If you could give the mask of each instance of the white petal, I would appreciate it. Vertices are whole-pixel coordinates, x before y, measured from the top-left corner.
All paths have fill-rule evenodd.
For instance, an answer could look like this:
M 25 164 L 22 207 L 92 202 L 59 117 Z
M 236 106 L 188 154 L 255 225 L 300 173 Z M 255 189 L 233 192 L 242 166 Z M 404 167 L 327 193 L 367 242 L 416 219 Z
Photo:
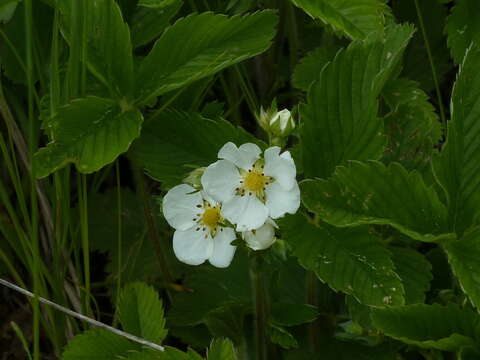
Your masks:
M 287 213 L 294 214 L 298 209 L 300 205 L 300 192 L 298 184 L 295 181 L 293 188 L 287 191 L 283 189 L 281 185 L 277 181 L 266 187 L 265 194 L 266 192 L 266 205 L 270 212 L 270 217 L 274 219 L 281 217 Z
M 243 196 L 236 196 L 223 204 L 222 211 L 223 216 L 232 223 L 236 225 L 237 231 L 246 231 L 256 229 L 264 224 L 268 216 L 269 211 L 265 205 L 254 195 L 249 195 L 247 194 Z
M 276 147 L 271 147 L 266 150 L 264 155 L 265 159 L 265 163 L 264 170 L 265 175 L 272 177 L 286 190 L 292 189 L 296 180 L 296 169 L 295 164 L 289 152 L 287 150 L 280 155 L 280 148 L 275 146 Z
M 202 205 L 202 197 L 200 193 L 195 190 L 191 185 L 181 184 L 169 190 L 163 199 L 163 214 L 168 223 L 174 228 L 178 230 L 186 230 L 195 225 L 194 219 L 198 210 L 197 205 Z
M 221 202 L 227 201 L 233 197 L 235 193 L 235 190 L 240 184 L 241 177 L 235 165 L 228 161 L 224 160 L 220 160 L 206 167 L 201 179 L 201 182 L 205 192 L 215 200 Z
M 261 149 L 256 145 L 252 143 L 247 143 L 242 145 L 238 148 L 234 143 L 228 142 L 221 148 L 218 154 L 219 158 L 228 160 L 234 164 L 238 167 L 246 170 L 250 169 L 255 162 L 259 159 L 261 153 Z
M 266 223 L 258 229 L 253 232 L 251 231 L 243 232 L 242 235 L 247 244 L 251 249 L 256 250 L 263 250 L 268 248 L 276 241 L 275 234 L 275 229 L 274 222 L 269 218 Z
M 232 260 L 236 250 L 235 246 L 230 245 L 233 240 L 235 240 L 236 236 L 235 232 L 232 228 L 228 228 L 224 227 L 222 231 L 218 231 L 216 235 L 213 239 L 213 252 L 208 260 L 212 265 L 220 268 L 224 268 L 229 266 Z
M 181 231 L 177 230 L 174 234 L 173 241 L 173 249 L 176 256 L 180 261 L 190 265 L 198 265 L 204 263 L 211 255 L 213 251 L 213 241 L 208 231 L 207 232 L 197 231 L 196 231 L 194 227 L 185 231 Z

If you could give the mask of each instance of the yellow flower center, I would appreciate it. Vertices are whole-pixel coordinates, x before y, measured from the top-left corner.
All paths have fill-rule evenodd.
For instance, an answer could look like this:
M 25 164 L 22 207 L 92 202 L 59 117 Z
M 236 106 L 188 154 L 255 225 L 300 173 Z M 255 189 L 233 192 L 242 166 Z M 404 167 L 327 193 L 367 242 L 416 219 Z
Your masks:
M 268 177 L 264 176 L 263 173 L 258 172 L 254 170 L 255 171 L 248 172 L 245 176 L 243 180 L 243 187 L 248 191 L 255 193 L 260 191 L 263 190 L 265 186 L 268 181 Z
M 216 207 L 207 207 L 202 215 L 202 220 L 201 218 L 202 223 L 212 229 L 216 228 L 218 223 L 219 223 L 221 217 L 220 214 L 220 209 Z

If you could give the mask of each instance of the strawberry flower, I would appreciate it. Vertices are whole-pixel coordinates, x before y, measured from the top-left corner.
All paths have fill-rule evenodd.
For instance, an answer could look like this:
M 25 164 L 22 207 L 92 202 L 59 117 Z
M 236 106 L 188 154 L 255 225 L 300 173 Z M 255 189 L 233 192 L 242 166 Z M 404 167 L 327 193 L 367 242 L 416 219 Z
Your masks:
M 236 249 L 231 243 L 236 237 L 235 231 L 223 224 L 224 218 L 221 204 L 212 199 L 202 191 L 198 191 L 190 185 L 182 184 L 170 189 L 163 199 L 163 212 L 166 220 L 176 230 L 173 237 L 173 249 L 176 256 L 180 261 L 190 265 L 198 265 L 203 263 L 207 260 L 213 265 L 221 268 L 228 267 L 232 260 Z
M 261 156 L 261 149 L 256 145 L 249 142 L 238 147 L 229 141 L 220 150 L 218 154 L 219 160 L 206 168 L 202 176 L 201 181 L 204 191 L 215 200 L 222 203 L 222 214 L 227 220 L 236 225 L 236 229 L 241 232 L 255 230 L 263 226 L 268 218 L 277 219 L 288 213 L 294 214 L 298 209 L 300 204 L 300 193 L 296 177 L 296 166 L 288 150 L 280 154 L 280 148 L 275 146 L 265 150 L 263 159 Z

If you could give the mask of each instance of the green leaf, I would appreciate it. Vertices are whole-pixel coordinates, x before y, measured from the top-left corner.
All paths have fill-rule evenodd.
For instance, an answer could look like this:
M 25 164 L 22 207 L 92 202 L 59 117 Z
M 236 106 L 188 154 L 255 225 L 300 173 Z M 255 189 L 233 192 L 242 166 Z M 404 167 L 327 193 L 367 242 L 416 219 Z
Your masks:
M 237 360 L 237 356 L 232 342 L 226 339 L 214 339 L 211 344 L 208 350 L 207 355 L 207 360 Z
M 296 67 L 292 77 L 292 83 L 297 88 L 307 91 L 310 85 L 316 80 L 320 78 L 321 71 L 325 65 L 334 59 L 336 54 L 341 48 L 339 44 L 335 43 L 328 43 L 319 47 L 304 57 Z
M 119 154 L 127 151 L 132 141 L 139 136 L 143 119 L 142 115 L 138 110 L 133 108 L 122 110 L 120 106 L 111 100 L 95 97 L 89 97 L 75 100 L 70 103 L 58 109 L 58 114 L 50 121 L 50 129 L 54 140 L 35 154 L 36 176 L 42 178 L 59 169 L 69 163 L 75 163 L 78 170 L 83 173 L 91 173 L 98 170 L 107 164 L 115 160 Z
M 138 47 L 146 44 L 153 40 L 162 34 L 162 33 L 169 24 L 170 20 L 177 14 L 183 4 L 183 0 L 174 0 L 172 1 L 161 1 L 158 6 L 149 6 L 145 5 L 145 2 L 139 2 L 139 6 L 134 13 L 132 21 L 131 34 L 132 42 L 134 47 Z
M 429 290 L 431 281 L 433 277 L 431 271 L 432 267 L 428 260 L 422 254 L 417 251 L 407 248 L 391 247 L 390 249 L 393 255 L 392 259 L 395 265 L 396 271 L 402 280 L 405 290 L 405 296 L 406 304 L 423 303 L 425 300 L 425 293 Z
M 314 271 L 319 279 L 328 284 L 332 289 L 352 295 L 365 305 L 380 306 L 404 303 L 404 290 L 399 277 L 395 272 L 390 252 L 374 237 L 370 234 L 366 228 L 340 229 L 326 226 L 321 228 L 311 223 L 301 214 L 285 218 L 280 223 L 283 237 L 288 243 L 304 268 Z
M 167 334 L 165 327 L 165 320 L 162 302 L 159 298 L 157 292 L 151 287 L 143 283 L 134 283 L 126 285 L 121 294 L 118 306 L 118 313 L 121 324 L 125 331 L 152 342 L 160 344 Z
M 92 360 L 99 360 L 114 359 L 121 356 L 126 356 L 131 350 L 139 350 L 139 346 L 122 337 L 103 329 L 93 329 L 76 336 L 69 342 L 64 351 L 62 357 L 63 360 L 83 360 L 87 359 Z
M 448 37 L 448 46 L 450 47 L 452 56 L 456 64 L 461 64 L 463 61 L 467 50 L 472 42 L 479 44 L 480 42 L 480 25 L 475 15 L 480 12 L 480 2 L 473 0 L 464 0 L 456 2 L 451 14 L 448 18 L 445 29 Z
M 385 117 L 385 130 L 388 141 L 386 149 L 383 158 L 383 162 L 391 162 L 396 161 L 400 163 L 408 169 L 414 169 L 421 170 L 429 168 L 433 150 L 433 145 L 438 144 L 441 134 L 441 126 L 438 117 L 432 104 L 428 100 L 427 94 L 418 88 L 418 83 L 407 79 L 397 79 L 388 82 L 385 86 L 382 92 L 382 96 L 390 108 L 390 112 Z
M 314 321 L 318 317 L 318 312 L 315 306 L 310 305 L 306 304 L 288 303 L 284 302 L 275 302 L 272 304 L 271 313 L 272 320 L 276 325 L 293 326 L 298 325 Z
M 480 145 L 480 124 L 478 120 L 480 116 L 480 74 L 478 70 L 480 63 L 480 50 L 479 46 L 473 46 L 468 52 L 460 69 L 460 73 L 454 86 L 451 103 L 452 118 L 448 123 L 447 140 L 440 154 L 433 159 L 433 166 L 436 177 L 446 193 L 449 213 L 449 229 L 460 235 L 471 225 L 476 222 L 475 217 L 478 213 L 478 205 L 480 201 L 480 172 L 478 166 L 480 159 L 480 153 L 478 149 Z
M 155 44 L 148 56 L 143 60 L 137 74 L 137 101 L 144 104 L 151 99 L 167 92 L 184 86 L 202 78 L 207 77 L 227 67 L 263 52 L 268 48 L 275 33 L 274 29 L 277 22 L 277 16 L 271 11 L 263 11 L 250 15 L 229 17 L 212 13 L 194 14 L 180 20 L 170 27 Z
M 448 260 L 452 268 L 453 272 L 457 278 L 462 288 L 469 297 L 474 305 L 480 309 L 480 229 L 477 228 L 466 234 L 460 239 L 444 243 L 444 249 L 448 256 Z
M 395 307 L 379 309 L 374 310 L 372 316 L 373 321 L 376 327 L 387 335 L 395 339 L 424 348 L 429 348 L 447 351 L 455 351 L 463 347 L 474 346 L 478 345 L 480 326 L 478 314 L 472 312 L 466 309 L 462 310 L 455 306 L 442 306 L 437 304 L 431 305 L 417 304 L 400 307 Z
M 239 145 L 248 142 L 256 143 L 262 146 L 261 142 L 241 128 L 236 127 L 224 120 L 213 121 L 202 118 L 199 114 L 174 111 L 163 111 L 157 119 L 148 121 L 145 125 L 141 136 L 132 149 L 134 158 L 138 160 L 145 168 L 150 176 L 164 183 L 167 187 L 176 185 L 181 182 L 189 172 L 198 167 L 207 166 L 217 160 L 218 151 L 226 142 L 231 141 Z
M 382 154 L 385 143 L 383 132 L 383 120 L 377 117 L 377 96 L 399 61 L 414 30 L 409 26 L 394 26 L 389 28 L 385 38 L 372 37 L 365 41 L 356 41 L 345 50 L 338 53 L 333 61 L 322 70 L 320 77 L 309 89 L 307 104 L 300 106 L 300 113 L 303 120 L 302 137 L 302 149 L 305 173 L 307 177 L 329 177 L 336 166 L 350 160 L 378 159 Z
M 411 238 L 422 241 L 436 241 L 443 237 L 452 237 L 446 234 L 446 208 L 440 201 L 434 189 L 425 185 L 421 176 L 416 172 L 407 172 L 399 163 L 392 163 L 388 167 L 376 161 L 362 162 L 353 161 L 347 166 L 339 166 L 332 177 L 327 180 L 306 180 L 301 183 L 302 197 L 306 207 L 320 216 L 322 220 L 336 226 L 345 227 L 356 226 L 366 224 L 377 224 L 390 225 Z
M 337 0 L 291 0 L 293 4 L 302 9 L 313 18 L 317 18 L 353 39 L 362 39 L 371 32 L 382 30 L 385 23 L 385 15 L 389 13 L 389 9 L 386 5 L 386 0 L 357 0 L 353 1 Z
M 294 336 L 288 331 L 284 328 L 270 323 L 267 329 L 267 333 L 272 343 L 277 344 L 285 349 L 298 348 L 298 343 Z

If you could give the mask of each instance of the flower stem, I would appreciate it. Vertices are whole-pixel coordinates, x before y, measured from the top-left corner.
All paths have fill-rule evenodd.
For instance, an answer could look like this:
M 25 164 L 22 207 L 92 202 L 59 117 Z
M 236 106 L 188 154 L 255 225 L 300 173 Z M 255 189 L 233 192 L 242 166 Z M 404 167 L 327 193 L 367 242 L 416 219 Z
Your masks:
M 170 271 L 165 254 L 164 247 L 161 241 L 156 223 L 154 217 L 154 211 L 151 202 L 151 198 L 148 192 L 147 185 L 141 168 L 139 168 L 132 160 L 132 166 L 134 169 L 134 174 L 139 194 L 143 203 L 144 213 L 149 237 L 152 242 L 163 279 L 164 283 L 165 283 L 166 293 L 171 302 L 171 295 L 168 287 L 173 281 L 173 277 Z
M 318 307 L 318 284 L 316 274 L 312 271 L 307 271 L 307 293 L 306 295 L 308 304 Z M 317 319 L 308 325 L 308 338 L 310 349 L 313 353 L 318 353 L 319 349 L 319 342 L 320 334 L 319 323 Z
M 256 359 L 259 360 L 267 360 L 267 338 L 266 334 L 267 320 L 267 302 L 264 276 L 261 270 L 261 257 L 256 254 L 255 253 L 251 260 L 250 277 L 251 275 L 252 288 L 254 296 L 254 302 L 255 308 L 254 312 L 255 330 L 255 337 Z

